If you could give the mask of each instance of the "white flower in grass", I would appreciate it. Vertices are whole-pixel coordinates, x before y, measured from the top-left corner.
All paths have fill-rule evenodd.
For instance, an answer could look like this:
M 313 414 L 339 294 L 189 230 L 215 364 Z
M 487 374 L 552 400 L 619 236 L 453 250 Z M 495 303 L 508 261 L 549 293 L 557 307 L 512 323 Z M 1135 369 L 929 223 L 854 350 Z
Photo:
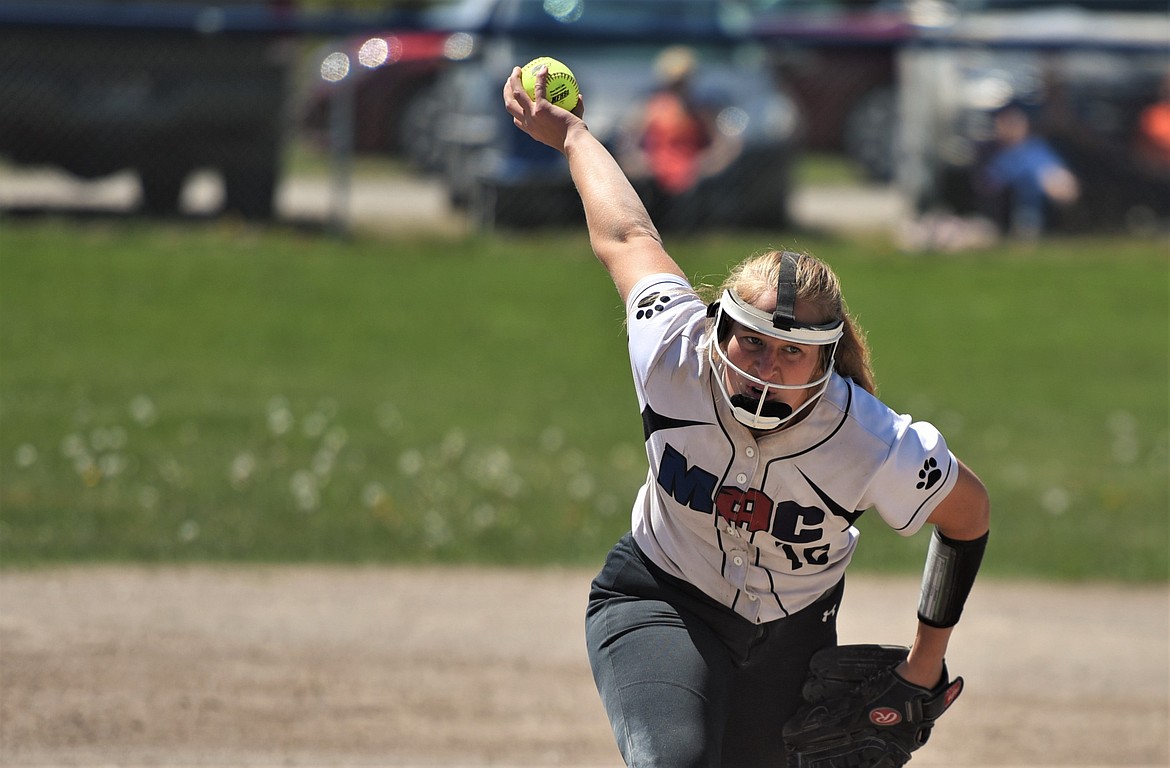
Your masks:
M 505 448 L 495 447 L 482 457 L 479 469 L 488 480 L 497 482 L 505 479 L 511 475 L 513 463 L 511 456 Z
M 346 428 L 339 426 L 335 426 L 328 431 L 325 435 L 322 442 L 323 448 L 335 454 L 341 451 L 348 441 L 349 437 Z
M 322 449 L 315 454 L 312 463 L 312 472 L 319 478 L 324 479 L 331 475 L 334 468 L 336 456 L 334 452 L 328 450 Z
M 229 470 L 229 481 L 233 488 L 241 490 L 248 486 L 258 468 L 258 462 L 254 454 L 246 451 L 239 454 L 232 460 Z
M 584 453 L 577 449 L 572 449 L 565 452 L 560 461 L 560 466 L 563 472 L 567 475 L 572 475 L 583 472 L 587 462 Z
M 1114 439 L 1111 445 L 1110 453 L 1114 462 L 1121 465 L 1128 465 L 1136 463 L 1140 457 L 1141 450 L 1140 443 L 1136 435 L 1117 435 Z
M 506 498 L 511 499 L 515 499 L 520 496 L 524 486 L 523 480 L 518 474 L 512 473 L 498 480 L 496 484 L 497 491 Z
M 16 465 L 20 468 L 26 469 L 32 466 L 37 462 L 39 455 L 36 446 L 30 443 L 24 443 L 17 447 L 14 457 Z
M 76 474 L 84 478 L 90 477 L 97 473 L 97 463 L 93 456 L 86 451 L 80 454 L 72 457 L 73 461 L 73 468 Z
M 444 460 L 451 461 L 460 457 L 465 451 L 467 444 L 467 439 L 465 434 L 459 429 L 451 429 L 444 437 L 440 445 L 440 454 Z
M 179 526 L 178 535 L 179 540 L 185 543 L 189 543 L 197 539 L 201 532 L 199 524 L 193 520 L 186 520 Z
M 84 439 L 80 434 L 72 433 L 67 435 L 62 439 L 60 449 L 63 456 L 67 458 L 75 459 L 82 455 L 88 454 L 88 450 Z
M 1120 434 L 1133 434 L 1137 429 L 1138 424 L 1136 418 L 1132 413 L 1122 410 L 1115 410 L 1107 417 L 1107 425 L 1111 433 L 1115 435 Z
M 423 468 L 424 462 L 421 452 L 415 449 L 411 449 L 404 452 L 399 456 L 398 465 L 399 472 L 404 475 L 410 477 L 417 476 Z
M 320 505 L 320 495 L 317 478 L 311 471 L 299 470 L 291 477 L 290 487 L 296 506 L 301 512 L 310 512 L 316 510 Z
M 147 427 L 153 425 L 157 419 L 157 410 L 154 402 L 148 395 L 140 394 L 132 398 L 129 405 L 129 413 L 132 419 L 138 424 L 143 427 Z
M 303 432 L 306 437 L 313 438 L 321 437 L 328 425 L 329 420 L 327 416 L 319 411 L 315 411 L 308 414 L 305 418 L 302 427 Z
M 362 502 L 365 507 L 372 509 L 384 506 L 387 502 L 389 497 L 384 486 L 377 482 L 369 482 L 364 487 L 362 491 Z
M 160 493 L 155 487 L 147 485 L 140 488 L 137 498 L 139 506 L 143 509 L 149 511 L 155 510 L 158 507 L 160 499 Z
M 1050 487 L 1041 497 L 1041 505 L 1050 515 L 1057 516 L 1065 514 L 1068 510 L 1071 504 L 1071 500 L 1069 492 L 1064 487 Z
M 451 541 L 453 533 L 450 525 L 441 512 L 431 509 L 426 512 L 423 518 L 423 534 L 424 540 L 428 546 L 435 547 L 441 546 Z
M 288 402 L 285 398 L 278 396 L 269 400 L 267 407 L 267 424 L 270 432 L 276 436 L 282 436 L 288 433 L 293 427 L 295 419 Z
M 102 455 L 97 463 L 99 471 L 103 477 L 111 478 L 121 475 L 128 467 L 129 463 L 124 454 L 115 452 Z
M 567 491 L 570 497 L 576 500 L 581 501 L 585 500 L 592 496 L 595 490 L 596 485 L 592 476 L 584 471 L 571 477 L 567 485 Z
M 111 449 L 108 429 L 99 427 L 90 431 L 88 441 L 90 447 L 95 451 L 99 452 Z
M 471 521 L 474 528 L 481 531 L 491 527 L 495 523 L 498 516 L 496 508 L 492 505 L 488 503 L 483 503 L 476 506 L 471 512 Z
M 1125 465 L 1136 463 L 1140 456 L 1141 450 L 1137 418 L 1130 412 L 1118 410 L 1110 414 L 1107 423 L 1112 436 L 1110 455 L 1115 463 Z

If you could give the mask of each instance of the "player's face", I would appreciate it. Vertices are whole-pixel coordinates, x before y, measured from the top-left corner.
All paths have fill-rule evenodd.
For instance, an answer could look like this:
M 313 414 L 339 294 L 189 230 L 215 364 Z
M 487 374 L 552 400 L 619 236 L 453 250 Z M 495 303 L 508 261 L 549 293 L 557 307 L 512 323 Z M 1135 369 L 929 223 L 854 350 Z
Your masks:
M 732 329 L 725 348 L 728 359 L 736 367 L 755 378 L 772 383 L 791 386 L 807 384 L 821 375 L 821 346 L 794 343 L 761 334 L 733 321 Z M 769 389 L 766 399 L 785 403 L 795 410 L 814 394 L 815 388 L 802 389 Z M 732 394 L 742 394 L 757 400 L 762 396 L 762 387 L 740 376 L 729 368 L 725 372 L 727 387 Z

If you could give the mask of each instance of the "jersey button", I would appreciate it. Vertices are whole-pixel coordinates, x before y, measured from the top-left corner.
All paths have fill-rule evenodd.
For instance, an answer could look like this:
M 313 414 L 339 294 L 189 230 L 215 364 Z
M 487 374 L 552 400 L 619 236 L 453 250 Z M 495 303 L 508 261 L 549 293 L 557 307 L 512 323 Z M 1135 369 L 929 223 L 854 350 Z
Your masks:
M 755 455 L 755 449 L 749 446 L 745 450 L 745 455 L 749 458 L 753 458 Z
M 748 595 L 749 601 L 753 602 L 758 600 L 758 597 L 754 594 L 750 594 Z
M 737 482 L 744 485 L 747 481 L 747 476 L 743 473 L 739 473 L 736 477 Z
M 733 559 L 734 564 L 737 566 L 742 566 L 744 562 L 743 558 L 740 556 L 735 556 Z

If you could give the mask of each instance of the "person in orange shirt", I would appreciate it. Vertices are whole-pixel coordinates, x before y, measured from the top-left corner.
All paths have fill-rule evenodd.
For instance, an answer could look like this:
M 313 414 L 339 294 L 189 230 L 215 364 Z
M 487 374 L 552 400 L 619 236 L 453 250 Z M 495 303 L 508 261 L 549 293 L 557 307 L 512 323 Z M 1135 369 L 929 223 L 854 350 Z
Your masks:
M 662 51 L 654 62 L 660 85 L 644 105 L 627 123 L 619 154 L 623 168 L 638 185 L 654 217 L 667 229 L 693 226 L 701 222 L 701 211 L 695 203 L 695 190 L 704 178 L 715 174 L 727 167 L 740 151 L 739 143 L 719 131 L 716 126 L 714 111 L 697 97 L 692 87 L 698 64 L 694 51 L 685 46 L 672 46 Z
M 1140 154 L 1153 165 L 1164 169 L 1170 167 L 1170 73 L 1167 73 L 1161 84 L 1159 99 L 1145 108 L 1140 115 L 1138 142 Z

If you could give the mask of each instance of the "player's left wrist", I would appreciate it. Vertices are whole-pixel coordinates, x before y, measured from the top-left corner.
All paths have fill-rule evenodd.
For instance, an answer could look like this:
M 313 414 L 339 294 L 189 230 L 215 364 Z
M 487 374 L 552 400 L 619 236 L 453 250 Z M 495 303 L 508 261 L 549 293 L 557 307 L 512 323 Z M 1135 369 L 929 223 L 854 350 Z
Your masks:
M 943 660 L 916 661 L 909 657 L 895 668 L 894 673 L 904 681 L 912 685 L 928 690 L 932 690 L 945 680 L 945 666 Z

